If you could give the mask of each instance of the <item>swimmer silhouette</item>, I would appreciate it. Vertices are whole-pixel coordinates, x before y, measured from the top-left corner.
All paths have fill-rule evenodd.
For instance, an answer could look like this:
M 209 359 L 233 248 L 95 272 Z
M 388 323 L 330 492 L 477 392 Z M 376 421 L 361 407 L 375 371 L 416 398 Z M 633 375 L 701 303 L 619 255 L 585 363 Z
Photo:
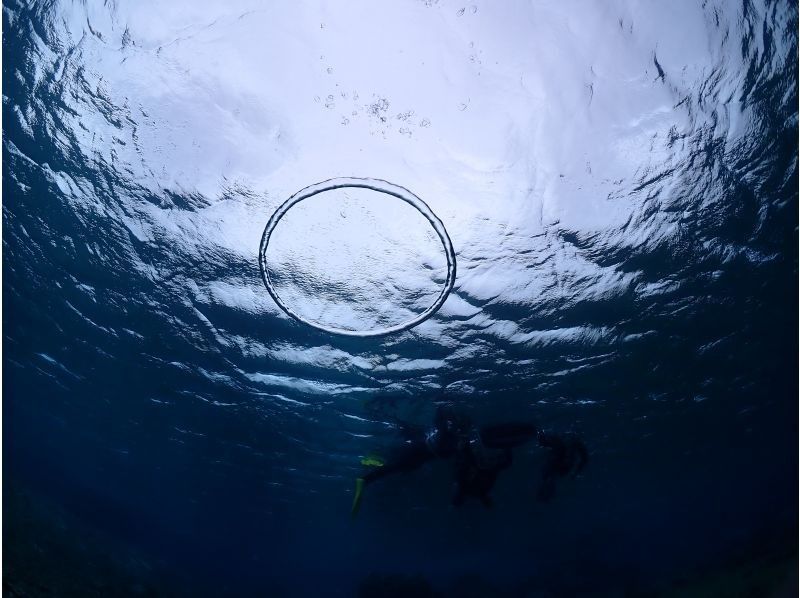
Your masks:
M 577 475 L 588 464 L 588 452 L 583 442 L 574 435 L 560 435 L 542 431 L 533 424 L 524 422 L 505 423 L 480 427 L 474 426 L 468 417 L 445 404 L 437 408 L 433 424 L 429 429 L 401 424 L 405 440 L 396 448 L 388 459 L 373 467 L 356 480 L 356 488 L 351 510 L 353 516 L 358 512 L 365 487 L 386 476 L 413 471 L 436 459 L 451 460 L 454 466 L 455 489 L 452 504 L 459 507 L 468 498 L 475 498 L 488 508 L 493 505 L 491 493 L 500 472 L 512 466 L 512 449 L 535 440 L 548 452 L 541 476 L 541 482 L 537 497 L 541 501 L 548 501 L 554 496 L 556 479 L 570 474 Z

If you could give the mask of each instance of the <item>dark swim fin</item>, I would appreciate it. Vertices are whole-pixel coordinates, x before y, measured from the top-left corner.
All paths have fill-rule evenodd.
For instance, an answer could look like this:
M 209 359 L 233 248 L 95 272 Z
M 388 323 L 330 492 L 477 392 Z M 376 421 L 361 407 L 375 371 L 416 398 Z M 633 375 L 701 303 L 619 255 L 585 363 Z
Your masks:
M 351 508 L 351 517 L 355 517 L 359 511 L 364 487 L 365 482 L 363 478 L 357 478 L 356 482 L 356 486 L 353 500 Z

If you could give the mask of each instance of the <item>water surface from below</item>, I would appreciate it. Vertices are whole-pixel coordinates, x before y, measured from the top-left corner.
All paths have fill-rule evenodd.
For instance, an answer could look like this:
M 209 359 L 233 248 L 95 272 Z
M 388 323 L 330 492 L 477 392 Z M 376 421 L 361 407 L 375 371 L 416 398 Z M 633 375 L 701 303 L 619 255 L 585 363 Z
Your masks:
M 493 587 L 541 589 L 556 595 L 662 587 L 743 558 L 753 563 L 797 547 L 797 7 L 789 2 L 604 3 L 400 1 L 390 3 L 132 2 L 13 2 L 3 5 L 3 405 L 5 487 L 23 487 L 167 572 L 191 595 L 198 584 L 211 594 L 351 595 L 371 575 L 419 575 L 443 591 L 469 572 Z M 454 290 L 435 316 L 409 331 L 378 339 L 341 338 L 299 324 L 280 311 L 260 281 L 259 242 L 268 218 L 294 191 L 332 177 L 375 177 L 412 189 L 442 219 L 458 255 Z M 365 198 L 340 199 L 288 213 L 275 256 L 284 275 L 277 280 L 297 308 L 332 325 L 390 325 L 424 309 L 443 283 L 443 255 L 425 220 Z M 552 504 L 534 502 L 542 453 L 532 446 L 515 452 L 514 466 L 497 481 L 494 510 L 450 507 L 452 471 L 443 463 L 369 487 L 358 519 L 347 516 L 362 456 L 399 443 L 396 420 L 427 424 L 442 401 L 452 402 L 480 423 L 522 419 L 582 436 L 592 456 L 584 475 L 562 483 Z

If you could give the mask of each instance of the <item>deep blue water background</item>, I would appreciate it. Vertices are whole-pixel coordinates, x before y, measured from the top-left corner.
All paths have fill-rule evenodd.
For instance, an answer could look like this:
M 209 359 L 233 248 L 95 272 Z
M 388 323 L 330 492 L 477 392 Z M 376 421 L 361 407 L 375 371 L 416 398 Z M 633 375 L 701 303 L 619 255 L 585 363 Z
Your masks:
M 258 315 L 214 301 L 186 300 L 185 287 L 225 279 L 263 295 L 257 263 L 220 247 L 177 244 L 165 235 L 138 236 L 125 223 L 141 203 L 186 212 L 202 211 L 220 199 L 176 186 L 152 190 L 102 151 L 86 154 L 78 139 L 76 97 L 121 131 L 136 124 L 110 95 L 84 82 L 77 50 L 58 37 L 57 4 L 8 2 L 3 19 L 3 484 L 28 488 L 139 553 L 186 594 L 351 595 L 369 573 L 421 574 L 441 588 L 469 572 L 505 587 L 528 581 L 570 595 L 626 586 L 644 588 L 717 565 L 737 555 L 756 555 L 796 541 L 798 484 L 798 392 L 797 11 L 795 3 L 746 1 L 713 8 L 728 14 L 741 71 L 718 70 L 684 99 L 697 109 L 732 102 L 746 108 L 747 132 L 731 141 L 715 117 L 679 132 L 681 151 L 668 173 L 643 172 L 625 184 L 640 211 L 624 227 L 603 234 L 548 225 L 542 242 L 554 252 L 634 276 L 620 293 L 580 293 L 591 281 L 563 278 L 534 305 L 498 298 L 483 300 L 456 286 L 454 292 L 495 320 L 515 322 L 523 331 L 577 331 L 533 346 L 487 332 L 445 312 L 434 317 L 451 335 L 441 344 L 413 331 L 379 340 L 337 338 L 302 327 L 275 311 Z M 451 509 L 449 471 L 444 463 L 369 488 L 358 520 L 347 516 L 360 456 L 399 440 L 388 424 L 395 417 L 426 424 L 437 400 L 452 400 L 479 421 L 534 419 L 549 428 L 579 432 L 589 447 L 592 461 L 583 476 L 563 483 L 551 505 L 533 501 L 541 455 L 533 447 L 519 452 L 513 468 L 497 483 L 495 509 Z M 624 243 L 642 223 L 657 217 L 675 231 L 654 243 Z M 384 367 L 395 359 L 445 360 L 446 366 L 409 370 Z M 222 194 L 229 203 L 253 196 L 247 189 Z M 233 336 L 267 348 L 272 352 L 247 351 Z M 730 97 L 721 97 L 726 79 L 739 81 Z M 309 359 L 281 358 L 302 350 Z M 4 538 L 6 554 L 15 540 Z

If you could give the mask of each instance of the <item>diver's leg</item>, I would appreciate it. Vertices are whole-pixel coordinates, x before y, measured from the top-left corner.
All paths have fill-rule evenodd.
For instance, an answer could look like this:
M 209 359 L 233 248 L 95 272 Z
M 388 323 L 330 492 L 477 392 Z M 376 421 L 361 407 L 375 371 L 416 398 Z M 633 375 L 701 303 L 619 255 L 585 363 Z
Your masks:
M 545 502 L 550 500 L 554 496 L 557 478 L 567 476 L 571 471 L 575 476 L 585 467 L 588 461 L 588 452 L 583 442 L 574 435 L 562 436 L 541 432 L 539 436 L 539 445 L 549 449 L 542 472 L 541 484 L 537 496 L 538 500 Z
M 406 443 L 397 452 L 394 457 L 382 466 L 372 469 L 357 479 L 353 502 L 351 508 L 351 515 L 355 516 L 360 507 L 364 487 L 388 475 L 412 471 L 420 467 L 436 457 L 428 449 L 424 441 Z
M 573 438 L 571 447 L 577 461 L 575 465 L 573 473 L 576 475 L 584 469 L 589 460 L 588 451 L 584 443 L 579 438 Z
M 566 475 L 571 472 L 575 474 L 579 473 L 585 467 L 588 462 L 588 452 L 585 445 L 577 436 L 570 434 L 562 436 L 554 434 L 539 433 L 539 445 L 551 450 L 548 459 L 552 464 L 555 474 L 560 475 Z
M 351 507 L 351 516 L 355 517 L 360 508 L 364 486 L 386 476 L 397 472 L 397 468 L 386 464 L 384 466 L 378 467 L 370 471 L 356 479 L 356 484 L 354 492 L 353 501 Z
M 569 470 L 568 465 L 566 444 L 560 436 L 551 433 L 541 432 L 538 435 L 538 441 L 539 445 L 548 449 L 542 471 L 540 484 L 537 494 L 537 499 L 541 502 L 549 502 L 555 494 L 555 482 L 558 477 L 565 474 Z
M 371 483 L 378 479 L 397 473 L 404 473 L 416 470 L 426 463 L 434 459 L 436 457 L 430 452 L 423 440 L 418 442 L 409 442 L 405 444 L 383 465 L 372 469 L 362 477 L 366 483 Z
M 497 463 L 492 469 L 481 472 L 478 486 L 479 498 L 484 507 L 491 508 L 495 505 L 491 493 L 496 483 L 499 473 L 511 464 L 511 450 L 506 448 L 502 460 Z

